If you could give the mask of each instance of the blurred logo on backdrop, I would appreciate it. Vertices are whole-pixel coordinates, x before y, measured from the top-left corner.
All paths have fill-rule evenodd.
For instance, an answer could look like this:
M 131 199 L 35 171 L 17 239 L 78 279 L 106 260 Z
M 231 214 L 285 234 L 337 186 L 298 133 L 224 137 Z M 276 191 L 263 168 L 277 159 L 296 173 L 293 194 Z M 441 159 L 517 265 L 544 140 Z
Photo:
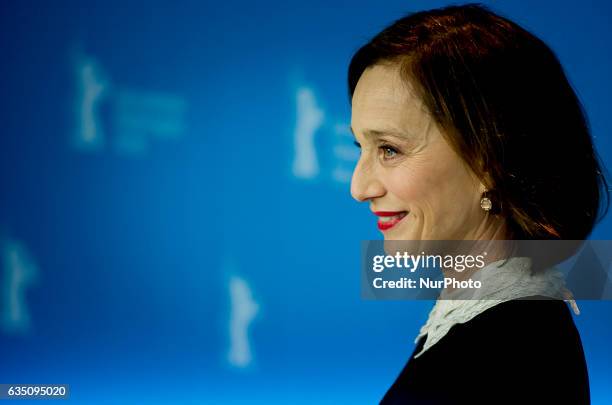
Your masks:
M 0 328 L 3 334 L 11 335 L 20 334 L 24 334 L 30 331 L 32 326 L 31 318 L 26 301 L 26 291 L 37 282 L 39 271 L 37 266 L 32 256 L 24 245 L 17 240 L 9 238 L 3 238 L 0 241 L 2 259 L 0 271 L 1 278 L 0 289 Z
M 296 122 L 293 134 L 293 150 L 292 173 L 294 177 L 303 180 L 316 180 L 331 181 L 343 184 L 350 182 L 353 169 L 359 157 L 359 150 L 353 145 L 353 137 L 349 129 L 349 125 L 341 120 L 331 120 L 327 118 L 324 110 L 311 87 L 307 86 L 301 86 L 296 89 L 295 99 L 296 109 Z
M 184 98 L 174 94 L 162 93 L 141 89 L 132 89 L 113 82 L 102 66 L 93 56 L 78 54 L 74 61 L 75 88 L 74 109 L 75 123 L 70 145 L 81 152 L 111 150 L 122 156 L 141 156 L 147 153 L 153 142 L 177 139 L 185 133 L 185 115 L 187 103 Z
M 230 365 L 240 368 L 246 368 L 251 364 L 253 356 L 249 336 L 249 329 L 252 323 L 259 311 L 259 306 L 253 298 L 251 288 L 245 279 L 237 276 L 232 276 L 229 282 L 230 304 L 230 318 L 229 329 L 230 345 L 228 355 L 228 361 Z

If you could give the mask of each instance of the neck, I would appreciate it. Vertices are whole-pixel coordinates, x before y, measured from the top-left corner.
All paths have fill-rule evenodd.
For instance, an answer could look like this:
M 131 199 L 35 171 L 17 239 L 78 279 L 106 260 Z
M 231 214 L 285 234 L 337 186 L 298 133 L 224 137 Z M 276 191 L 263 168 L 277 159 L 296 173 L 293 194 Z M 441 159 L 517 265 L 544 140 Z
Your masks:
M 462 247 L 456 255 L 478 257 L 480 263 L 485 263 L 481 266 L 475 266 L 459 271 L 456 266 L 441 267 L 444 278 L 450 278 L 459 281 L 468 280 L 482 268 L 490 264 L 506 258 L 510 257 L 512 253 L 511 241 L 506 239 L 507 232 L 505 222 L 500 217 L 492 217 L 488 222 L 486 227 L 481 231 L 477 233 L 477 237 L 469 242 L 470 246 L 466 249 L 467 244 L 459 243 Z M 451 285 L 445 289 L 450 292 L 455 290 Z

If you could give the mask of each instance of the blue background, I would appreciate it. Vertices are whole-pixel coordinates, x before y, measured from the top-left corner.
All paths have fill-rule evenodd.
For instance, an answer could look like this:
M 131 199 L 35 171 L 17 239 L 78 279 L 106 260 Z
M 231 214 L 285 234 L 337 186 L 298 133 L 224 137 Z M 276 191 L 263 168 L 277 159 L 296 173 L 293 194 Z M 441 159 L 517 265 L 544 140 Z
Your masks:
M 437 1 L 338 2 L 257 2 L 235 1 L 213 2 L 109 1 L 4 2 L 0 7 L 1 54 L 0 211 L 1 273 L 0 383 L 70 384 L 73 403 L 377 403 L 413 351 L 414 339 L 434 302 L 362 302 L 359 293 L 359 241 L 382 238 L 366 205 L 351 199 L 348 181 L 356 155 L 345 127 L 351 122 L 345 78 L 349 60 L 356 49 L 390 22 L 409 12 L 450 4 Z M 484 2 L 543 38 L 558 55 L 587 112 L 597 148 L 608 167 L 612 164 L 610 109 L 612 3 L 603 1 L 504 1 Z M 578 301 L 583 314 L 575 317 L 587 356 L 594 404 L 612 402 L 609 343 L 612 339 L 611 302 Z M 231 318 L 245 300 L 254 310 L 246 331 L 250 352 L 236 362 L 231 337 Z M 310 155 L 295 143 L 301 104 L 314 116 Z M 596 229 L 591 239 L 612 239 L 609 216 Z M 296 169 L 296 158 L 306 165 Z

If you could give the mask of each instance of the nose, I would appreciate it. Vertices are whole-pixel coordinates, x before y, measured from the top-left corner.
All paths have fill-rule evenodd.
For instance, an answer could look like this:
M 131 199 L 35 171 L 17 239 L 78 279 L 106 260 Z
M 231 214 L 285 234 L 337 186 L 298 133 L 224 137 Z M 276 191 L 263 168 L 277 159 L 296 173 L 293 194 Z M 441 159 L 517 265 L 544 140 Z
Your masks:
M 383 196 L 385 193 L 385 189 L 381 179 L 378 178 L 375 167 L 362 157 L 359 160 L 356 165 L 352 175 L 351 186 L 351 194 L 353 198 L 359 202 L 363 202 L 374 198 Z

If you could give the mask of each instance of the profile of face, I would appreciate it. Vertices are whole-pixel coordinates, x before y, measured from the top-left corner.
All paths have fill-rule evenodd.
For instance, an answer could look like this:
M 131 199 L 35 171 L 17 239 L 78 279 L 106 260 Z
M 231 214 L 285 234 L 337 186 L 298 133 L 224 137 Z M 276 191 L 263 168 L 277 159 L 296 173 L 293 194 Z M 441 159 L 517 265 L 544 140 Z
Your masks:
M 398 64 L 376 64 L 366 69 L 357 83 L 352 100 L 351 128 L 361 151 L 351 182 L 351 194 L 358 202 L 369 202 L 370 208 L 378 217 L 378 226 L 386 240 L 475 240 L 490 237 L 490 223 L 480 205 L 481 194 L 486 190 L 482 183 L 446 140 L 421 101 L 415 94 L 407 80 L 401 77 Z

